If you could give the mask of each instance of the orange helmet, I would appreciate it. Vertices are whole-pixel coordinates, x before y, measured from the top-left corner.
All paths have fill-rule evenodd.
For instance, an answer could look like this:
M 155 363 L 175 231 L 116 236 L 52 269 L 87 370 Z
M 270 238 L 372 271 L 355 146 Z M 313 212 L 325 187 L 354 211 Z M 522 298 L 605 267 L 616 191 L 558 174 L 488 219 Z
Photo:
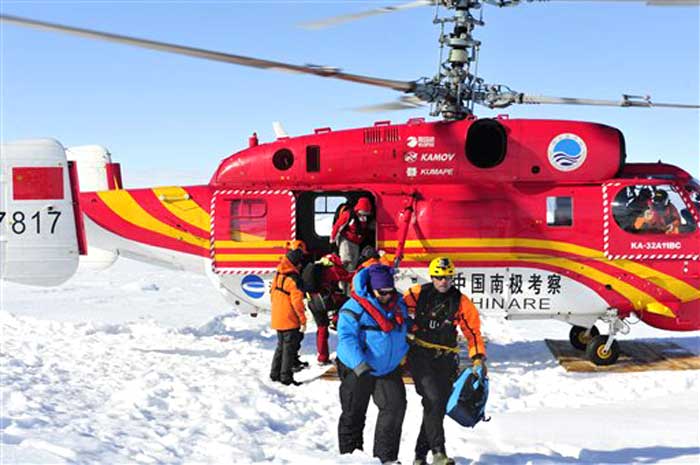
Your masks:
M 365 197 L 360 197 L 354 207 L 354 211 L 358 214 L 370 215 L 372 211 L 372 207 L 371 203 L 369 199 Z
M 293 250 L 300 249 L 305 255 L 308 254 L 308 250 L 306 245 L 304 241 L 300 240 L 291 240 L 286 243 L 286 248 L 289 250 Z

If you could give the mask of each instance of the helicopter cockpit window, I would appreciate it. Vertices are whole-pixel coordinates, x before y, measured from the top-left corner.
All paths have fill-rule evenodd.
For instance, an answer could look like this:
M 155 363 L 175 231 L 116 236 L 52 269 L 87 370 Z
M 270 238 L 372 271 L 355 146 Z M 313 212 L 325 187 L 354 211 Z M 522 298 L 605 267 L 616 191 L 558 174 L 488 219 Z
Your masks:
M 329 237 L 333 226 L 333 217 L 338 207 L 343 203 L 347 202 L 347 198 L 343 196 L 320 196 L 315 198 L 314 211 L 314 230 L 316 235 L 320 237 Z
M 547 226 L 573 226 L 573 205 L 572 198 L 567 196 L 568 197 L 547 197 Z
M 673 186 L 669 185 L 641 185 L 627 186 L 617 193 L 612 204 L 612 213 L 618 225 L 627 232 L 638 234 L 683 234 L 693 232 L 698 228 L 692 213 Z
M 686 190 L 695 208 L 696 213 L 700 214 L 700 183 L 696 180 L 694 178 L 692 183 L 686 186 Z
M 230 234 L 233 241 L 247 242 L 262 241 L 266 239 L 267 227 L 267 205 L 265 200 L 261 199 L 243 199 L 231 201 Z

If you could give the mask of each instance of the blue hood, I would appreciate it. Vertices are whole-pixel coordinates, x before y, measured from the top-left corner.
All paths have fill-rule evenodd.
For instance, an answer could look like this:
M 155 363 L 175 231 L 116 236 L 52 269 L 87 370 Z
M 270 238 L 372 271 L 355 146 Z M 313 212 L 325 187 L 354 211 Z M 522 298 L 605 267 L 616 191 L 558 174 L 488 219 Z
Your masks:
M 354 292 L 360 297 L 369 300 L 375 308 L 381 309 L 382 305 L 377 300 L 370 287 L 369 267 L 361 269 L 354 277 L 352 281 Z

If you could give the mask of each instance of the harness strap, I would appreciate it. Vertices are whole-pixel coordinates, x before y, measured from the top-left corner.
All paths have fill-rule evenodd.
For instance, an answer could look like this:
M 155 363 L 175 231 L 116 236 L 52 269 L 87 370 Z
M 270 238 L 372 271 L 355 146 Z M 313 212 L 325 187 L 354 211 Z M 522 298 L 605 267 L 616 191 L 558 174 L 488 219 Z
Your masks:
M 389 332 L 394 329 L 395 323 L 399 325 L 403 324 L 403 316 L 396 314 L 394 316 L 394 321 L 391 321 L 384 316 L 369 300 L 362 298 L 353 291 L 351 295 L 363 308 L 377 323 L 382 331 Z M 398 300 L 396 293 L 388 305 L 390 311 L 397 306 Z
M 289 296 L 291 295 L 288 291 L 284 290 L 284 286 L 285 282 L 288 277 L 288 275 L 286 274 L 282 274 L 278 272 L 275 278 L 275 288 L 274 290 L 281 292 L 286 295 Z M 284 277 L 283 278 L 280 284 L 279 282 L 279 276 L 280 276 Z
M 437 344 L 431 343 L 418 338 L 412 334 L 408 334 L 407 338 L 409 342 L 421 347 L 434 350 L 453 353 L 457 354 L 461 351 L 459 347 L 453 347 Z

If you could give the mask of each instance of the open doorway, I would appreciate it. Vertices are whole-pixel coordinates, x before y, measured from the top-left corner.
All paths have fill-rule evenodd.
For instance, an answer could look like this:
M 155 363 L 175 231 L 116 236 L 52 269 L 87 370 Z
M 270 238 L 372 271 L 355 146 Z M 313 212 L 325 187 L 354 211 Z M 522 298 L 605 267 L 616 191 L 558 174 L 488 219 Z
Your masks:
M 364 197 L 370 200 L 372 207 L 372 214 L 369 219 L 370 231 L 360 248 L 369 245 L 376 246 L 376 230 L 375 226 L 376 206 L 374 196 L 368 191 L 317 191 L 315 192 L 302 192 L 298 194 L 297 203 L 297 238 L 304 241 L 313 257 L 317 259 L 330 252 L 337 252 L 335 245 L 330 243 L 330 237 L 334 219 L 340 207 L 345 205 L 352 208 L 360 197 Z

